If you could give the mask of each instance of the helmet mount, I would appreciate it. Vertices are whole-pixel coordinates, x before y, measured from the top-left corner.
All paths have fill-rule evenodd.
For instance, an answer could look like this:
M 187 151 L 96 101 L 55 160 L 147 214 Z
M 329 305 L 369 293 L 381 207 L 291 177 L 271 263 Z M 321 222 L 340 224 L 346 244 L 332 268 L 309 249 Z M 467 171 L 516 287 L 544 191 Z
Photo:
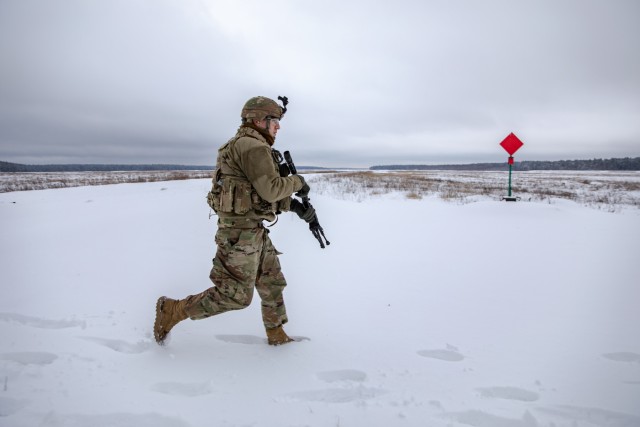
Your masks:
M 282 113 L 281 118 L 286 113 L 287 109 L 288 102 L 288 98 L 285 96 L 278 96 L 278 100 L 282 101 L 283 106 L 282 107 Z
M 241 114 L 242 121 L 253 120 L 262 120 L 269 117 L 281 119 L 287 110 L 288 100 L 287 96 L 278 96 L 278 100 L 282 101 L 282 106 L 271 99 L 263 96 L 257 96 L 248 100 L 243 107 Z

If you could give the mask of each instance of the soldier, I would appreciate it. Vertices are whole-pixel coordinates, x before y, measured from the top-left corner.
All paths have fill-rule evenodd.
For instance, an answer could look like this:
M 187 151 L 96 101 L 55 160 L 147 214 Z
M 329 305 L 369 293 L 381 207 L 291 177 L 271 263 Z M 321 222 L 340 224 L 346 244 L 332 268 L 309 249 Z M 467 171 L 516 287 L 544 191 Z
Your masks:
M 208 196 L 208 202 L 218 215 L 218 228 L 215 238 L 217 249 L 210 276 L 214 286 L 199 294 L 176 300 L 162 296 L 157 300 L 154 335 L 158 344 L 163 345 L 168 334 L 175 325 L 186 318 L 202 319 L 229 311 L 247 308 L 252 301 L 254 285 L 260 297 L 263 321 L 269 345 L 279 345 L 293 341 L 284 331 L 282 325 L 288 322 L 283 296 L 283 292 L 286 282 L 281 270 L 277 252 L 269 237 L 269 230 L 264 227 L 263 221 L 274 221 L 280 212 L 292 211 L 308 223 L 314 220 L 316 214 L 312 206 L 306 208 L 302 203 L 291 197 L 293 193 L 301 197 L 307 196 L 310 188 L 300 175 L 282 176 L 279 172 L 279 152 L 272 149 L 286 106 L 283 108 L 271 99 L 260 96 L 249 99 L 245 104 L 241 113 L 242 122 L 235 136 L 219 149 L 212 189 Z

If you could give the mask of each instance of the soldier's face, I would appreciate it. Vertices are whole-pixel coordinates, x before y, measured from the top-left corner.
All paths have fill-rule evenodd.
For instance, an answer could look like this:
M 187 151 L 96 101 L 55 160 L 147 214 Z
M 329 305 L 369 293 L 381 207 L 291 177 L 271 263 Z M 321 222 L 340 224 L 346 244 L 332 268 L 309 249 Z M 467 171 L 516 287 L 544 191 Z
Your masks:
M 268 130 L 271 136 L 275 139 L 277 133 L 280 128 L 279 121 L 279 119 L 272 118 L 268 122 L 269 129 Z
M 262 128 L 267 130 L 271 136 L 275 139 L 277 133 L 280 128 L 279 121 L 279 119 L 273 118 L 269 119 L 271 120 L 264 119 L 258 122 L 256 122 L 257 125 Z

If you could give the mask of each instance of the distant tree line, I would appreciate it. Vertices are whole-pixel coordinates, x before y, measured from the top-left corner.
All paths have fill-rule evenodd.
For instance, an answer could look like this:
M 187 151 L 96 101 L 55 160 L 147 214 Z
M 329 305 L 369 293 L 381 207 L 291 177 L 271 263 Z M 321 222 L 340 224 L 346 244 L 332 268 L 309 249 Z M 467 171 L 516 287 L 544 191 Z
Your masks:
M 614 170 L 618 171 L 622 170 L 635 171 L 640 170 L 640 157 L 631 158 L 627 157 L 625 158 L 578 160 L 544 161 L 527 161 L 515 162 L 514 169 L 521 171 L 544 170 Z M 501 163 L 484 163 L 462 164 L 430 165 L 383 165 L 370 167 L 370 170 L 451 170 L 474 171 L 499 171 L 508 169 L 507 162 Z
M 99 172 L 104 171 L 168 171 L 175 170 L 203 170 L 210 171 L 214 169 L 212 166 L 193 166 L 181 165 L 159 164 L 139 164 L 135 165 L 109 164 L 72 164 L 28 165 L 5 162 L 0 161 L 0 172 L 91 172 L 95 171 Z
M 0 172 L 64 172 L 117 171 L 150 171 L 185 170 L 200 170 L 213 171 L 213 166 L 204 166 L 161 164 L 66 164 L 32 165 L 19 164 L 0 161 Z M 624 170 L 635 171 L 640 170 L 640 157 L 630 158 L 622 158 L 579 160 L 541 161 L 516 161 L 513 169 L 522 171 L 537 170 Z M 506 162 L 496 163 L 450 164 L 436 165 L 387 165 L 371 166 L 369 170 L 451 170 L 474 171 L 500 171 L 508 169 Z M 300 166 L 297 169 L 326 169 L 320 167 Z

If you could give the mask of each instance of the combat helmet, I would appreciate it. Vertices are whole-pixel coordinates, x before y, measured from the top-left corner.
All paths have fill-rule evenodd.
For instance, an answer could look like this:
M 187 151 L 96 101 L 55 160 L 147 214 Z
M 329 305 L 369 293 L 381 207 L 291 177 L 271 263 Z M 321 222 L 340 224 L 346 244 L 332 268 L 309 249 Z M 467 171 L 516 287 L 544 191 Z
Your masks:
M 279 119 L 281 118 L 286 110 L 281 107 L 281 106 L 271 99 L 263 96 L 258 96 L 249 99 L 243 107 L 241 114 L 243 121 L 255 119 L 256 120 L 261 120 L 267 117 L 271 117 Z

